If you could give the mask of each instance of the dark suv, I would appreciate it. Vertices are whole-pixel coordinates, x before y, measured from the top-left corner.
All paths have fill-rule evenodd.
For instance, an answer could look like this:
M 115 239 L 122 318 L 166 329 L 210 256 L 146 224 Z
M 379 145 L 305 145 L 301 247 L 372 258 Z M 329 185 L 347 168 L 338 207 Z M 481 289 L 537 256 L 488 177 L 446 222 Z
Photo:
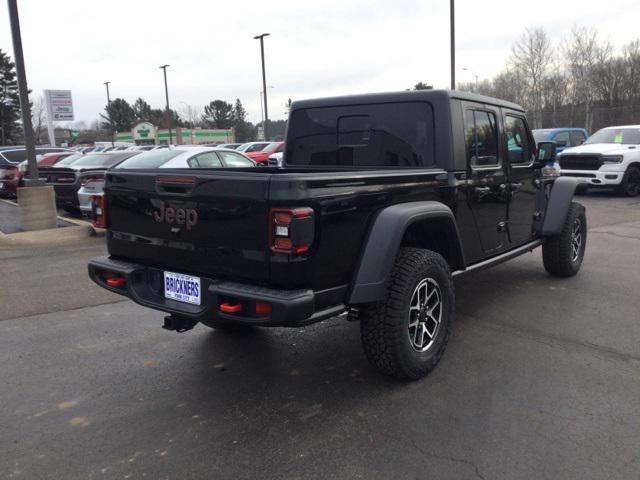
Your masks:
M 578 272 L 584 255 L 587 229 L 584 207 L 572 201 L 576 179 L 545 176 L 543 167 L 555 154 L 554 142 L 535 144 L 522 108 L 512 103 L 456 91 L 419 91 L 339 97 L 295 102 L 290 111 L 283 168 L 233 169 L 108 171 L 106 178 L 107 257 L 94 258 L 89 265 L 89 276 L 101 286 L 151 308 L 167 312 L 165 328 L 184 332 L 199 322 L 212 328 L 231 329 L 271 326 L 301 327 L 348 311 L 350 319 L 359 319 L 364 350 L 372 364 L 389 375 L 417 379 L 432 370 L 445 350 L 454 310 L 453 278 L 492 266 L 542 246 L 545 269 L 554 276 L 572 276 Z

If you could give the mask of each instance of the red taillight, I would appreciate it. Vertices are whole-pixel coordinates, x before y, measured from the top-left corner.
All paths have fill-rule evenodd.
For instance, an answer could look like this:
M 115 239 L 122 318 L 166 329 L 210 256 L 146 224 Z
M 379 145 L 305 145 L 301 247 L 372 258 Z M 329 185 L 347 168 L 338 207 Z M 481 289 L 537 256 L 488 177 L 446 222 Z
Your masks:
M 81 186 L 85 186 L 88 183 L 92 181 L 104 181 L 104 174 L 95 174 L 91 175 L 85 176 L 81 178 Z
M 285 208 L 272 209 L 270 213 L 270 246 L 271 250 L 278 253 L 297 254 L 307 252 L 310 248 L 314 238 L 314 212 L 312 208 L 306 207 L 301 207 L 289 209 Z
M 104 195 L 96 195 L 90 197 L 91 204 L 92 208 L 92 222 L 94 227 L 101 228 L 107 228 L 106 201 Z

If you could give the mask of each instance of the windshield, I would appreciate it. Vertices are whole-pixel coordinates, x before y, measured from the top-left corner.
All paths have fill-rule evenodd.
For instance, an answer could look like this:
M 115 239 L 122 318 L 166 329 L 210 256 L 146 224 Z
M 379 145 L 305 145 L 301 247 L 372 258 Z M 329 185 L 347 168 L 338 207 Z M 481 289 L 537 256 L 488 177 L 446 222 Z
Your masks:
M 120 155 L 104 154 L 99 153 L 83 156 L 85 157 L 73 163 L 74 167 L 107 167 L 118 161 L 122 159 Z
M 636 145 L 640 144 L 640 128 L 606 128 L 598 131 L 586 140 L 585 144 L 613 144 Z
M 148 169 L 159 168 L 159 167 L 183 152 L 179 150 L 160 149 L 160 150 L 147 151 L 139 154 L 123 162 L 115 168 L 122 169 L 133 169 L 137 168 L 144 169 Z
M 533 136 L 536 143 L 548 140 L 551 132 L 551 130 L 547 130 L 537 129 L 532 131 Z
M 75 154 L 67 157 L 61 160 L 54 165 L 56 167 L 62 166 L 66 166 L 80 159 L 85 157 L 85 155 L 81 154 Z

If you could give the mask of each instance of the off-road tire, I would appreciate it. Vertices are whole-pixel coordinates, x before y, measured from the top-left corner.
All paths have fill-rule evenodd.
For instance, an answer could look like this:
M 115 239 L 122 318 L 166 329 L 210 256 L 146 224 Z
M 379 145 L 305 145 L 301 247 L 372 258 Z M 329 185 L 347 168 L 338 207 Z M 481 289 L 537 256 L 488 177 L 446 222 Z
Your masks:
M 546 270 L 549 274 L 559 277 L 570 277 L 577 274 L 581 266 L 584 256 L 587 238 L 587 223 L 585 209 L 580 203 L 571 202 L 564 224 L 560 233 L 547 239 L 542 247 L 543 263 Z M 574 243 L 574 229 L 578 221 L 580 225 L 579 228 L 581 236 L 580 244 L 577 257 L 573 249 Z
M 454 312 L 454 288 L 449 266 L 442 256 L 432 251 L 415 248 L 402 248 L 399 253 L 391 273 L 385 296 L 382 301 L 362 306 L 358 311 L 361 324 L 361 338 L 365 354 L 370 363 L 380 371 L 393 377 L 416 380 L 428 374 L 438 363 L 446 347 Z M 442 301 L 441 319 L 430 346 L 423 352 L 417 350 L 413 345 L 409 328 L 411 304 L 415 291 L 427 278 L 436 281 Z
M 640 170 L 637 166 L 631 165 L 627 169 L 620 184 L 617 189 L 618 193 L 624 196 L 628 197 L 632 197 L 637 196 L 640 192 Z

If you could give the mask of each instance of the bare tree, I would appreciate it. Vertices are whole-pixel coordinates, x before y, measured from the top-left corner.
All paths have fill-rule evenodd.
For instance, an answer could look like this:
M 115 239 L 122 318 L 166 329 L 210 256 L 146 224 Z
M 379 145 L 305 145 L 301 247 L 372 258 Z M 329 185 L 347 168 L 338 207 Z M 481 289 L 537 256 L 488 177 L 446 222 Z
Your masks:
M 179 113 L 181 117 L 184 121 L 190 128 L 194 128 L 201 125 L 202 113 L 202 108 L 198 107 L 194 105 L 183 103 Z
M 514 44 L 511 54 L 510 63 L 521 76 L 526 86 L 527 103 L 532 109 L 532 119 L 535 128 L 540 128 L 541 124 L 542 96 L 544 81 L 553 60 L 553 51 L 550 40 L 542 27 L 531 29 L 527 28 L 520 39 Z
M 33 101 L 33 105 L 31 111 L 32 120 L 32 124 L 34 135 L 36 142 L 41 143 L 41 134 L 44 132 L 46 120 L 46 109 L 44 96 L 40 95 Z

